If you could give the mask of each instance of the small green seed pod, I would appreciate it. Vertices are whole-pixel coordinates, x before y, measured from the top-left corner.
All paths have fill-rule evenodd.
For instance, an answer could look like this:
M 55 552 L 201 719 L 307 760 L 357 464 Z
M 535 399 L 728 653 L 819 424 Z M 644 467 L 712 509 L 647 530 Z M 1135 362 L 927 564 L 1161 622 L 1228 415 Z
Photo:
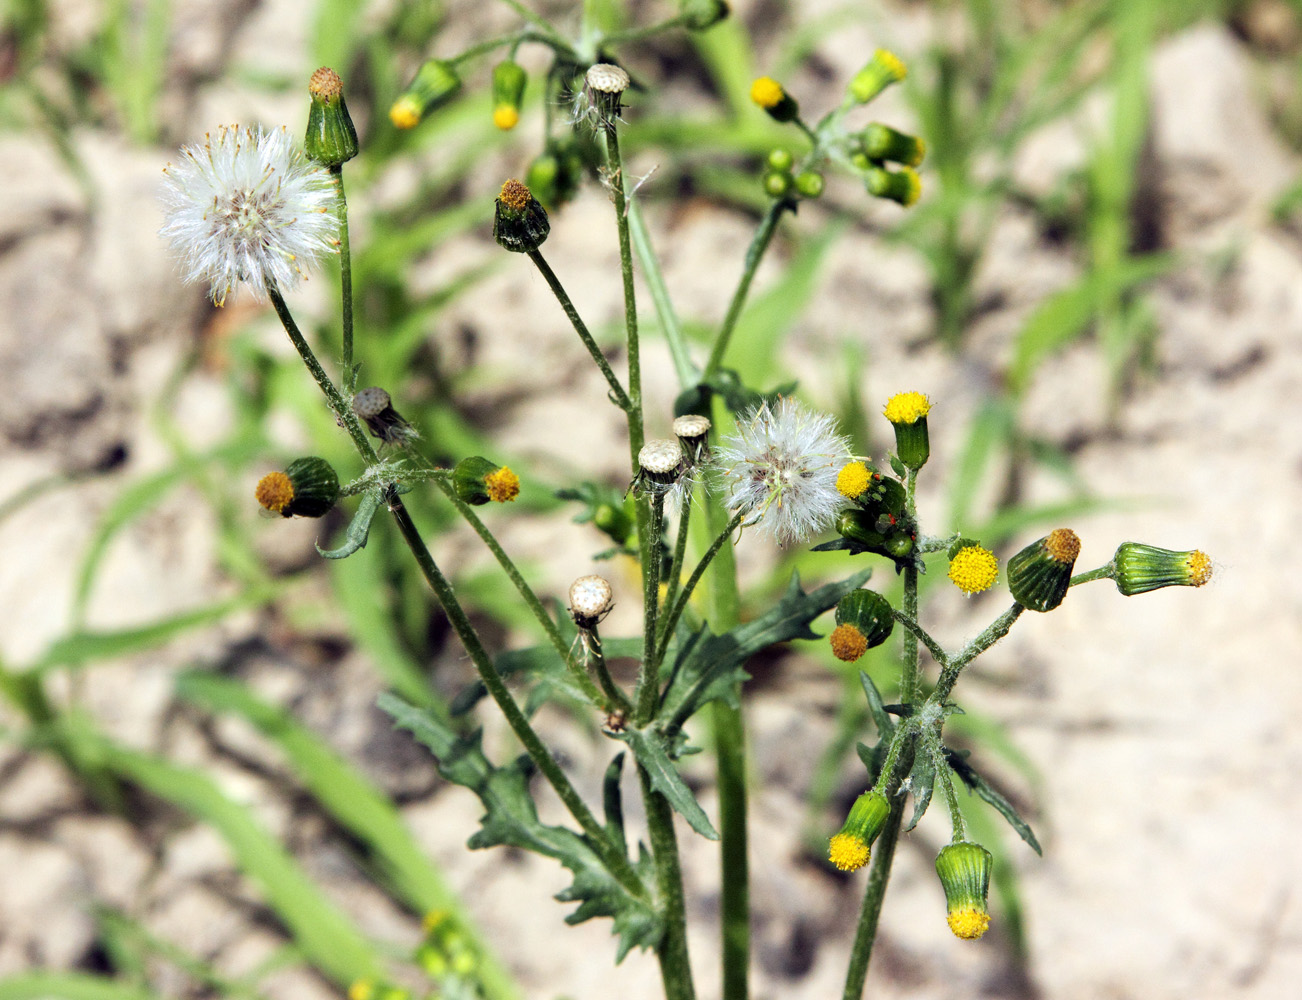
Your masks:
M 815 199 L 821 196 L 825 187 L 825 179 L 823 174 L 816 171 L 808 170 L 800 173 L 795 179 L 795 187 L 801 196 L 808 199 Z
M 881 792 L 870 790 L 860 795 L 852 806 L 841 830 L 829 840 L 829 861 L 842 871 L 854 871 L 864 866 L 869 861 L 871 845 L 883 830 L 890 813 L 890 803 Z
M 493 121 L 496 127 L 504 131 L 512 129 L 518 124 L 523 95 L 527 81 L 527 74 L 523 67 L 509 59 L 499 63 L 493 68 L 491 92 L 493 111 Z
M 316 518 L 324 515 L 333 507 L 341 492 L 336 472 L 324 459 L 314 456 L 295 459 L 281 472 L 270 473 L 259 480 L 254 496 L 262 507 L 285 517 L 300 516 Z
M 1118 589 L 1124 596 L 1132 596 L 1168 586 L 1201 587 L 1211 579 L 1213 569 L 1210 558 L 1201 550 L 1175 551 L 1141 543 L 1127 542 L 1118 547 L 1113 560 L 1115 581 Z
M 961 939 L 970 940 L 979 939 L 986 931 L 990 921 L 987 902 L 993 859 L 991 854 L 981 845 L 966 841 L 949 844 L 939 852 L 934 864 L 946 896 L 947 921 L 952 932 Z
M 358 138 L 343 96 L 341 79 L 333 69 L 322 67 L 314 72 L 309 82 L 311 101 L 304 145 L 305 151 L 311 159 L 328 167 L 338 166 L 356 156 L 359 149 Z
M 450 101 L 461 89 L 462 81 L 449 63 L 435 59 L 426 61 L 390 109 L 390 118 L 395 127 L 406 130 L 415 127 L 427 114 Z
M 894 395 L 888 402 L 883 412 L 895 431 L 897 454 L 901 462 L 909 469 L 916 471 L 922 468 L 929 456 L 929 434 L 927 424 L 930 402 L 926 396 L 917 392 L 906 392 Z
M 865 186 L 869 193 L 875 197 L 893 201 L 905 207 L 913 205 L 921 195 L 921 182 L 917 172 L 910 167 L 903 167 L 896 171 L 892 171 L 878 167 L 870 167 L 865 176 Z
M 837 604 L 835 614 L 836 627 L 829 637 L 830 644 L 836 657 L 848 663 L 856 660 L 868 650 L 884 643 L 893 632 L 894 620 L 890 604 L 883 596 L 871 590 L 861 589 L 845 595 Z
M 504 182 L 496 202 L 494 225 L 494 239 L 505 249 L 512 252 L 530 252 L 538 249 L 546 239 L 550 230 L 550 224 L 546 212 L 526 185 L 514 179 Z
M 683 25 L 687 30 L 699 31 L 707 29 L 727 17 L 729 13 L 729 5 L 723 0 L 678 0 L 678 6 Z
M 500 466 L 482 456 L 474 456 L 461 460 L 454 469 L 452 479 L 454 489 L 458 497 L 465 503 L 476 506 L 492 502 L 503 503 L 512 501 L 519 495 L 519 479 L 509 468 Z
M 1080 539 L 1071 529 L 1055 529 L 1050 534 L 1026 547 L 1009 559 L 1006 571 L 1009 589 L 1014 599 L 1029 609 L 1041 612 L 1051 611 L 1061 604 L 1068 590 L 1074 564 L 1080 550 Z
M 884 49 L 877 49 L 870 61 L 851 79 L 847 90 L 856 103 L 867 103 L 877 96 L 890 85 L 904 79 L 907 75 L 907 69 L 903 62 L 894 54 Z
M 762 181 L 765 192 L 774 199 L 780 199 L 786 197 L 791 191 L 794 183 L 791 173 L 783 171 L 771 170 L 765 173 Z
M 884 124 L 874 122 L 865 127 L 860 137 L 864 153 L 872 161 L 889 161 L 915 168 L 920 165 L 925 156 L 926 142 L 919 137 L 899 131 Z
M 799 111 L 797 102 L 784 89 L 778 81 L 766 76 L 761 76 L 752 83 L 750 97 L 754 103 L 765 110 L 774 120 L 784 123 L 793 121 L 798 115 Z

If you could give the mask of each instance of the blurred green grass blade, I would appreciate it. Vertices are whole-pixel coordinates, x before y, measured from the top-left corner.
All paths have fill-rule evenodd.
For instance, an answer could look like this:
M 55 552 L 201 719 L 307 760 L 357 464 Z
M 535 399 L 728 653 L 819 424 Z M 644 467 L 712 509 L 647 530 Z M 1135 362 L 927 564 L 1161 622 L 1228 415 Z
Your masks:
M 733 117 L 738 117 L 754 112 L 761 114 L 750 102 L 749 93 L 751 84 L 755 76 L 753 51 L 750 39 L 740 18 L 733 15 L 707 31 L 691 33 L 691 39 L 710 71 L 716 86 Z
M 146 145 L 157 137 L 157 103 L 162 90 L 166 66 L 168 34 L 171 18 L 171 0 L 149 0 L 138 16 L 129 0 L 110 0 L 102 40 L 97 49 L 105 82 L 114 98 L 128 133 L 135 142 Z
M 183 632 L 219 621 L 233 612 L 268 603 L 281 592 L 281 586 L 259 586 L 249 588 L 234 598 L 176 614 L 143 626 L 104 631 L 79 630 L 52 643 L 41 657 L 26 669 L 33 671 L 44 671 L 57 667 L 80 668 L 95 660 L 121 656 L 152 648 Z
M 72 972 L 52 971 L 36 971 L 19 974 L 0 980 L 0 1000 L 159 1000 L 159 996 L 146 988 L 104 977 Z
M 271 836 L 248 808 L 227 797 L 207 775 L 198 770 L 178 766 L 158 757 L 106 742 L 102 748 L 106 764 L 121 777 L 166 800 L 216 829 L 227 843 L 240 870 L 261 887 L 268 905 L 276 912 L 312 964 L 345 989 L 358 978 L 382 979 L 383 965 L 376 951 L 352 923 L 322 892 L 278 842 Z
M 352 0 L 318 0 L 316 18 L 313 25 L 310 44 L 312 66 L 328 66 L 342 74 L 347 73 L 352 64 L 353 58 L 365 36 L 361 29 L 362 17 L 368 5 Z
M 971 526 L 975 504 L 989 478 L 988 470 L 997 455 L 1008 448 L 1014 429 L 1015 414 L 1011 400 L 1004 398 L 987 398 L 973 417 L 969 425 L 967 438 L 950 480 L 950 510 L 948 522 L 954 530 L 965 531 Z
M 661 330 L 670 351 L 680 388 L 687 388 L 699 381 L 700 371 L 691 360 L 682 327 L 660 269 L 659 262 L 651 243 L 651 238 L 640 209 L 640 202 L 635 198 L 630 204 L 629 220 L 632 245 L 641 266 L 643 277 L 652 296 Z

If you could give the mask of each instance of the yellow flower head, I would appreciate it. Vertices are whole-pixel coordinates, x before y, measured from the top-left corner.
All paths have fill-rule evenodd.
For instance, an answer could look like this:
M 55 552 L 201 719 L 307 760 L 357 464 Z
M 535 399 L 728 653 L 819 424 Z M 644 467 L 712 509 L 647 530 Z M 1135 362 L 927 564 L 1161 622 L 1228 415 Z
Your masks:
M 262 507 L 275 513 L 281 513 L 294 499 L 294 489 L 290 478 L 285 472 L 276 471 L 266 474 L 258 483 L 255 490 L 255 498 Z
M 893 424 L 911 424 L 928 415 L 930 407 L 930 401 L 924 394 L 914 391 L 895 394 L 890 398 L 883 412 L 887 420 Z
M 868 647 L 867 638 L 860 629 L 850 623 L 842 623 L 835 628 L 829 637 L 830 644 L 835 657 L 844 662 L 852 662 L 858 660 L 866 651 Z
M 1213 570 L 1212 562 L 1209 556 L 1200 550 L 1192 550 L 1188 554 L 1186 562 L 1188 585 L 1195 587 L 1200 587 L 1207 583 L 1211 578 Z
M 872 475 L 865 463 L 858 461 L 852 461 L 843 466 L 838 475 L 836 482 L 836 487 L 839 493 L 849 499 L 856 499 L 867 489 L 872 480 Z
M 372 980 L 363 978 L 354 981 L 349 987 L 347 996 L 349 1000 L 374 1000 L 376 993 L 376 984 Z
M 493 112 L 493 123 L 499 130 L 506 131 L 513 129 L 518 123 L 520 119 L 519 111 L 507 103 L 496 107 Z
M 947 911 L 947 921 L 951 930 L 958 938 L 966 940 L 976 940 L 983 936 L 989 926 L 990 918 L 989 913 L 974 906 L 966 906 Z
M 981 592 L 989 588 L 995 583 L 998 572 L 998 562 L 993 553 L 979 545 L 967 545 L 960 549 L 950 562 L 948 574 L 950 580 L 968 596 Z
M 860 838 L 852 834 L 838 833 L 831 838 L 829 844 L 829 861 L 842 871 L 854 871 L 864 866 L 870 858 L 870 846 Z
M 785 98 L 785 93 L 780 83 L 769 77 L 763 76 L 756 79 L 752 84 L 750 92 L 751 100 L 761 108 L 768 109 L 776 107 Z
M 518 477 L 508 468 L 504 466 L 494 472 L 489 473 L 484 479 L 485 488 L 490 499 L 495 502 L 503 503 L 515 500 L 520 491 L 520 485 Z
M 397 129 L 407 130 L 413 128 L 420 122 L 422 114 L 419 102 L 413 96 L 403 95 L 390 107 L 389 115 L 392 123 Z
M 1045 553 L 1056 562 L 1062 564 L 1073 564 L 1079 554 L 1081 545 L 1079 537 L 1070 529 L 1063 528 L 1051 531 L 1049 535 L 1045 537 L 1043 544 Z

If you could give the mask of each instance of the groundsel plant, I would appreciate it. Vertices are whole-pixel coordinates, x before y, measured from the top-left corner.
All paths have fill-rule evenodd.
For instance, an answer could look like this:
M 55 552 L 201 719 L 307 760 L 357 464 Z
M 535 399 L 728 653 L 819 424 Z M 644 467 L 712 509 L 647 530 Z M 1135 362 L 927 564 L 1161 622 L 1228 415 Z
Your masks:
M 351 524 L 326 558 L 354 557 L 364 548 L 377 512 L 387 510 L 478 673 L 480 686 L 457 702 L 463 709 L 486 694 L 502 712 L 526 757 L 504 763 L 490 760 L 466 715 L 385 695 L 381 706 L 433 753 L 442 778 L 471 789 L 485 810 L 470 847 L 511 846 L 549 856 L 571 871 L 574 882 L 556 898 L 578 906 L 565 920 L 612 919 L 618 961 L 634 946 L 655 953 L 669 1000 L 695 998 L 675 812 L 695 833 L 720 843 L 722 970 L 720 996 L 742 1000 L 750 990 L 746 753 L 742 713 L 747 660 L 778 643 L 818 638 L 811 625 L 832 610 L 831 650 L 848 663 L 899 634 L 899 704 L 886 706 L 872 677 L 859 673 L 878 738 L 861 748 L 860 796 L 828 843 L 828 864 L 850 873 L 871 863 L 844 988 L 846 999 L 861 996 L 898 836 L 924 816 L 938 787 L 949 812 L 951 838 L 935 862 L 949 927 L 961 939 L 978 939 L 987 929 L 991 854 L 969 838 L 958 794 L 960 785 L 992 805 L 1038 851 L 1031 828 L 944 737 L 956 685 L 967 665 L 1006 634 L 1023 612 L 1056 609 L 1073 586 L 1106 577 L 1126 596 L 1172 585 L 1199 586 L 1211 575 L 1207 556 L 1126 542 L 1107 565 L 1077 575 L 1078 537 L 1060 528 L 1013 555 L 1002 572 L 1012 601 L 973 641 L 947 651 L 925 630 L 918 611 L 918 581 L 930 558 L 947 560 L 949 578 L 968 595 L 990 589 L 1001 575 L 996 558 L 978 539 L 924 533 L 915 505 L 917 480 L 929 457 L 929 398 L 911 390 L 892 397 L 883 413 L 895 431 L 895 452 L 879 466 L 856 456 L 834 420 L 792 397 L 747 386 L 725 364 L 753 276 L 782 218 L 823 191 L 823 169 L 840 169 L 860 178 L 868 194 L 908 206 L 918 198 L 924 142 L 884 124 L 860 121 L 862 108 L 907 72 L 896 55 L 878 50 L 849 82 L 842 102 L 812 124 L 780 82 L 763 76 L 752 87 L 754 103 L 791 131 L 791 147 L 772 150 L 757 171 L 768 200 L 708 356 L 698 368 L 674 322 L 663 323 L 683 381 L 674 414 L 644 412 L 631 227 L 641 225 L 621 157 L 619 131 L 638 126 L 621 53 L 658 30 L 705 30 L 727 14 L 719 0 L 682 0 L 669 22 L 605 36 L 586 23 L 575 42 L 536 16 L 512 34 L 424 64 L 390 112 L 392 127 L 411 128 L 462 88 L 461 73 L 496 50 L 507 52 L 491 69 L 491 119 L 500 128 L 518 127 L 529 81 L 514 54 L 526 42 L 551 52 L 551 67 L 544 76 L 541 150 L 521 180 L 505 179 L 495 203 L 494 239 L 541 275 L 607 384 L 606 398 L 627 420 L 628 486 L 582 483 L 561 492 L 614 547 L 636 558 L 641 583 L 633 593 L 598 574 L 585 575 L 549 610 L 477 512 L 478 506 L 511 503 L 521 490 L 517 474 L 484 456 L 465 456 L 450 469 L 432 466 L 388 386 L 359 388 L 353 353 L 351 266 L 342 168 L 359 150 L 338 75 L 324 68 L 312 76 L 305 151 L 293 148 L 285 130 L 223 129 L 169 170 L 165 228 L 190 281 L 206 282 L 217 305 L 237 283 L 268 299 L 359 457 L 361 470 L 347 482 L 323 459 L 308 455 L 263 478 L 255 498 L 273 514 L 313 517 L 355 500 Z M 523 704 L 471 620 L 402 500 L 412 490 L 436 490 L 478 533 L 538 625 L 539 646 L 510 651 Z M 610 194 L 624 300 L 625 361 L 618 373 L 600 349 L 543 252 L 557 210 L 586 179 L 600 177 Z M 742 622 L 733 545 L 801 544 L 830 533 L 816 549 L 841 553 L 847 576 L 807 591 L 795 576 L 775 604 Z M 536 731 L 530 717 L 538 702 L 557 695 L 585 709 L 612 746 L 599 818 Z M 338 246 L 342 274 L 340 372 L 327 374 L 282 298 L 308 264 Z M 710 727 L 718 771 L 718 814 L 709 816 L 678 771 L 700 727 Z M 454 991 L 447 963 L 418 960 L 432 981 L 430 994 L 473 992 L 475 956 L 461 948 Z M 599 631 L 613 603 L 640 603 L 640 634 L 608 640 Z M 643 802 L 645 843 L 625 822 L 620 775 L 631 764 Z M 529 778 L 538 773 L 570 815 L 566 824 L 544 824 L 538 817 Z M 619 684 L 605 660 L 613 642 L 638 664 L 633 683 Z M 876 569 L 900 575 L 903 593 L 897 604 L 864 585 Z M 364 978 L 350 984 L 354 1000 L 408 995 L 392 984 Z M 639 255 L 649 284 L 664 287 L 653 252 Z M 919 670 L 922 645 L 941 670 L 933 680 Z M 704 544 L 691 544 L 692 517 L 705 518 Z M 647 440 L 647 424 L 669 429 L 673 435 Z M 458 931 L 440 916 L 437 934 L 455 938 Z M 560 121 L 552 109 L 577 109 Z

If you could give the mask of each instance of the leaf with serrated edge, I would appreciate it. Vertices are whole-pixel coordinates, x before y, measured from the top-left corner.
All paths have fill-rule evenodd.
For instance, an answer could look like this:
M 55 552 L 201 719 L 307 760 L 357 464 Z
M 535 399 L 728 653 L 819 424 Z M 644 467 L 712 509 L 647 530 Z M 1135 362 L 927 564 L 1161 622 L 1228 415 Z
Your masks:
M 618 938 L 617 963 L 635 946 L 654 950 L 663 935 L 663 921 L 646 899 L 633 896 L 610 875 L 586 836 L 566 828 L 546 825 L 540 822 L 527 785 L 532 766 L 525 756 L 502 768 L 494 766 L 482 752 L 480 731 L 465 735 L 455 732 L 433 714 L 413 706 L 392 694 L 381 694 L 376 704 L 393 718 L 398 727 L 407 729 L 435 755 L 441 777 L 474 791 L 486 809 L 479 829 L 467 843 L 473 849 L 509 844 L 554 858 L 574 873 L 573 883 L 554 898 L 562 902 L 579 902 L 579 908 L 565 918 L 567 923 L 575 924 L 599 916 L 612 917 Z M 645 886 L 653 883 L 655 866 L 642 848 L 633 866 Z
M 1038 855 L 1042 855 L 1042 849 L 1030 826 L 1023 820 L 1009 801 L 991 786 L 966 760 L 947 748 L 946 757 L 949 766 L 968 788 L 999 812 L 1022 838 Z
M 646 731 L 628 727 L 616 737 L 629 745 L 638 763 L 647 773 L 653 786 L 688 822 L 695 831 L 710 840 L 719 840 L 718 833 L 671 761 L 666 738 L 654 730 Z
M 904 832 L 912 831 L 925 813 L 932 798 L 936 773 L 934 761 L 929 753 L 923 751 L 917 753 L 909 777 L 909 786 L 914 802 L 914 809 L 909 823 Z

